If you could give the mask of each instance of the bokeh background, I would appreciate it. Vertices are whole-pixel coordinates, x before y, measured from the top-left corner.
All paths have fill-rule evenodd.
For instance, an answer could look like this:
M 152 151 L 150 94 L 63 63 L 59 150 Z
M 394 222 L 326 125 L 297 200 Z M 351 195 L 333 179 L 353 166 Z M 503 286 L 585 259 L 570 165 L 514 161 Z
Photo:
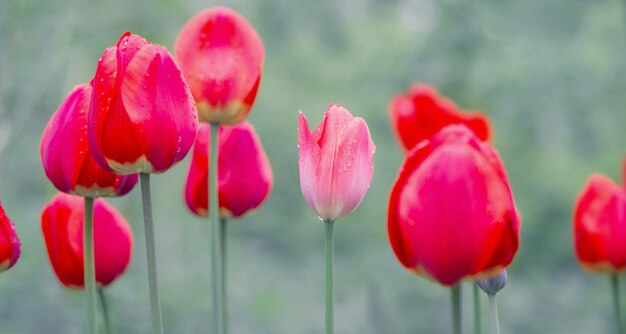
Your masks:
M 297 161 L 297 113 L 301 108 L 315 125 L 330 102 L 339 103 L 366 119 L 378 148 L 375 157 L 375 175 L 369 192 L 358 211 L 336 224 L 336 333 L 449 333 L 449 291 L 405 271 L 395 259 L 386 235 L 386 211 L 389 191 L 403 156 L 390 129 L 387 106 L 392 95 L 415 82 L 430 82 L 465 109 L 481 109 L 492 119 L 495 132 L 494 144 L 504 159 L 523 220 L 521 249 L 509 271 L 509 284 L 499 297 L 502 333 L 609 333 L 613 323 L 608 277 L 590 275 L 580 269 L 573 255 L 571 229 L 572 209 L 579 190 L 592 172 L 603 172 L 621 183 L 622 163 L 626 147 L 626 74 L 626 3 L 616 0 L 387 0 L 319 0 L 313 1 L 261 0 L 220 2 L 242 13 L 256 28 L 264 41 L 267 55 L 260 92 L 250 118 L 261 137 L 276 175 L 273 193 L 262 209 L 229 225 L 229 272 L 231 329 L 233 334 L 323 333 L 323 226 L 305 205 L 300 192 Z M 23 242 L 23 256 L 14 269 L 0 275 L 0 333 L 79 334 L 86 328 L 82 294 L 61 287 L 49 266 L 40 228 L 40 210 L 56 191 L 44 176 L 39 157 L 39 139 L 45 124 L 72 86 L 91 80 L 99 54 L 127 29 L 171 50 L 180 27 L 197 12 L 219 2 L 191 0 L 118 0 L 96 1 L 68 0 L 0 0 L 0 197 Z M 210 327 L 209 223 L 191 215 L 183 205 L 182 189 L 189 158 L 167 173 L 153 178 L 159 270 L 166 333 L 209 333 Z M 135 232 L 136 246 L 129 272 L 107 290 L 112 310 L 115 333 L 150 333 L 150 318 L 139 188 L 127 197 L 110 201 L 127 216 Z M 470 288 L 464 286 L 465 326 L 471 331 Z

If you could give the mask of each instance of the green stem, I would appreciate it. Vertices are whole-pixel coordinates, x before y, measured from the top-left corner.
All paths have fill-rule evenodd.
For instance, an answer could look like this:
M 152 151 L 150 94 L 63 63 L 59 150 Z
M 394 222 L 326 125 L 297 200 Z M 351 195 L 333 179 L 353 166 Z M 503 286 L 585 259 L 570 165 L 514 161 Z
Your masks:
M 334 304 L 334 299 L 333 288 L 334 282 L 333 273 L 334 243 L 333 236 L 334 220 L 324 220 L 325 225 L 326 245 L 326 249 L 325 253 L 326 257 L 325 275 L 326 283 L 326 334 L 333 334 L 334 314 L 333 310 Z
M 223 302 L 222 320 L 223 330 L 224 333 L 228 333 L 228 319 L 227 296 L 227 282 L 226 278 L 227 274 L 227 219 L 223 218 L 220 218 L 220 223 L 221 227 L 220 232 L 220 239 L 221 261 L 221 286 Z
M 461 285 L 457 284 L 451 288 L 452 313 L 453 333 L 456 334 L 462 334 L 461 325 L 462 314 L 461 305 Z
M 84 276 L 85 290 L 87 302 L 88 322 L 89 329 L 88 333 L 93 334 L 98 334 L 96 307 L 96 283 L 95 272 L 94 249 L 93 217 L 94 199 L 89 197 L 84 197 L 84 204 L 83 244 L 84 252 Z
M 480 297 L 479 288 L 477 284 L 473 282 L 473 292 L 474 312 L 474 316 L 475 334 L 480 334 L 482 333 L 481 312 Z
M 488 294 L 489 305 L 490 311 L 489 310 L 490 317 L 491 334 L 500 334 L 498 315 L 496 296 L 496 294 Z
M 616 273 L 611 276 L 613 299 L 613 301 L 617 333 L 622 334 L 623 332 L 623 327 L 621 317 L 620 297 L 619 284 L 619 277 Z
M 98 288 L 98 296 L 100 301 L 104 322 L 104 330 L 105 334 L 111 334 L 110 315 L 109 317 L 108 305 L 105 297 L 104 290 L 103 288 Z
M 220 223 L 218 195 L 219 197 L 218 162 L 218 144 L 219 124 L 215 123 L 211 123 L 209 157 L 209 166 L 208 170 L 209 176 L 208 188 L 209 206 L 209 213 L 211 229 L 212 247 L 211 263 L 213 280 L 212 279 L 213 297 L 213 314 L 215 334 L 225 334 L 224 318 L 225 308 L 223 292 L 224 288 L 222 282 L 222 263 L 221 246 L 222 226 Z
M 153 331 L 156 334 L 163 334 L 163 329 L 157 275 L 157 270 L 155 244 L 155 239 L 153 222 L 150 183 L 150 174 L 145 173 L 141 173 L 140 177 L 142 197 L 146 245 L 148 277 Z

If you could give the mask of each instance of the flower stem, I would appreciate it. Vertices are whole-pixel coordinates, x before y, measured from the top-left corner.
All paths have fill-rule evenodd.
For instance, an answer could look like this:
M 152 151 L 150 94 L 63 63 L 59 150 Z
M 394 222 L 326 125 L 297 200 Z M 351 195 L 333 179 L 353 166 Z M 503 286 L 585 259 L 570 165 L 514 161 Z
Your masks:
M 150 297 L 153 331 L 156 334 L 162 334 L 163 330 L 161 310 L 158 285 L 154 230 L 152 213 L 152 209 L 150 185 L 150 174 L 145 173 L 141 173 L 140 177 L 143 207 L 146 246 L 148 274 Z
M 613 299 L 616 324 L 617 334 L 623 334 L 623 327 L 621 317 L 620 297 L 619 284 L 619 277 L 616 273 L 611 276 Z
M 111 334 L 110 315 L 109 317 L 108 305 L 105 297 L 104 290 L 103 288 L 99 288 L 97 289 L 100 302 L 104 321 L 104 333 L 107 334 Z
M 325 255 L 326 255 L 325 277 L 326 281 L 326 326 L 325 324 L 326 334 L 333 334 L 334 317 L 334 313 L 333 309 L 334 305 L 334 299 L 333 288 L 334 282 L 333 273 L 334 243 L 333 236 L 334 220 L 324 220 L 325 225 L 326 245 Z
M 96 307 L 96 283 L 95 272 L 94 249 L 93 217 L 94 199 L 89 197 L 84 197 L 84 222 L 83 226 L 84 270 L 84 276 L 85 290 L 87 302 L 88 322 L 89 329 L 88 333 L 93 334 L 98 334 Z
M 451 288 L 452 313 L 453 333 L 456 334 L 462 334 L 461 325 L 462 314 L 461 305 L 461 285 L 457 284 Z
M 223 293 L 224 289 L 222 281 L 222 259 L 221 248 L 222 227 L 219 216 L 219 203 L 218 199 L 219 193 L 218 165 L 219 147 L 218 143 L 219 123 L 211 123 L 209 156 L 208 181 L 209 213 L 211 229 L 212 247 L 211 263 L 213 280 L 212 279 L 213 297 L 213 314 L 215 334 L 225 334 L 225 329 L 224 322 L 225 306 Z
M 473 283 L 473 292 L 474 312 L 474 316 L 475 334 L 482 334 L 481 311 L 480 296 L 479 289 L 478 285 L 475 283 Z
M 226 278 L 227 274 L 227 219 L 223 218 L 220 218 L 220 239 L 221 261 L 221 284 L 223 303 L 222 318 L 223 332 L 228 334 L 228 319 L 227 296 L 227 282 Z
M 496 296 L 496 294 L 488 294 L 489 305 L 490 311 L 489 310 L 490 317 L 491 334 L 500 334 L 498 315 Z

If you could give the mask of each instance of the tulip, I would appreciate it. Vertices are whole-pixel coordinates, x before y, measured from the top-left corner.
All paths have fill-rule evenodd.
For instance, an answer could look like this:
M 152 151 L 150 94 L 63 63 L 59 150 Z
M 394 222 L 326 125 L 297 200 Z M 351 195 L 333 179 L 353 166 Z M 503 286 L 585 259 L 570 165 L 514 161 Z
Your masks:
M 149 43 L 140 36 L 124 33 L 115 46 L 106 49 L 99 61 L 94 80 L 88 127 L 89 143 L 98 164 L 119 174 L 129 174 L 140 173 L 146 242 L 147 261 L 153 329 L 155 334 L 163 334 L 157 277 L 156 258 L 149 173 L 163 173 L 185 157 L 195 140 L 197 129 L 197 113 L 192 96 L 180 70 L 169 53 L 164 47 Z
M 84 289 L 83 236 L 84 199 L 78 196 L 59 193 L 44 207 L 42 214 L 42 229 L 50 261 L 55 273 L 62 284 L 69 288 Z M 108 286 L 124 273 L 130 263 L 133 246 L 133 236 L 131 228 L 125 218 L 112 206 L 101 199 L 96 199 L 94 205 L 94 233 L 96 280 L 100 287 Z
M 121 196 L 129 192 L 135 185 L 138 179 L 137 175 L 122 176 L 114 174 L 100 167 L 92 156 L 87 137 L 87 124 L 92 88 L 90 84 L 82 84 L 75 87 L 68 95 L 48 123 L 41 138 L 41 158 L 45 173 L 56 188 L 63 192 L 89 197 L 114 196 Z
M 214 7 L 201 12 L 191 19 L 180 31 L 175 48 L 175 55 L 189 84 L 197 105 L 201 121 L 226 125 L 233 125 L 242 121 L 247 117 L 254 102 L 260 82 L 264 56 L 264 49 L 261 39 L 253 27 L 241 16 L 233 10 L 223 7 Z
M 222 127 L 219 134 L 219 155 L 218 160 L 220 217 L 224 219 L 231 218 L 238 218 L 261 205 L 267 198 L 272 188 L 273 178 L 271 167 L 268 158 L 252 125 L 246 121 L 233 127 Z M 209 136 L 210 126 L 206 124 L 201 124 L 193 151 L 193 156 L 186 182 L 185 193 L 186 204 L 191 211 L 200 216 L 208 217 L 208 172 Z
M 299 165 L 300 171 L 300 182 L 304 198 L 309 207 L 324 221 L 326 238 L 326 334 L 332 334 L 334 329 L 333 260 L 334 252 L 333 229 L 335 220 L 340 218 L 355 210 L 362 201 L 369 187 L 374 172 L 373 161 L 375 146 L 371 138 L 366 122 L 361 117 L 353 117 L 351 113 L 340 105 L 331 104 L 324 114 L 324 119 L 312 133 L 303 112 L 299 112 L 299 136 L 298 145 L 300 149 Z
M 218 190 L 220 225 L 219 239 L 221 276 L 221 293 L 225 303 L 226 297 L 226 225 L 228 219 L 241 217 L 252 210 L 260 206 L 267 198 L 272 188 L 273 178 L 271 167 L 268 158 L 252 125 L 246 121 L 232 127 L 224 126 L 219 130 L 218 143 L 218 167 L 219 181 Z M 202 123 L 199 130 L 185 187 L 185 198 L 188 208 L 197 215 L 208 217 L 208 191 L 209 187 L 208 176 L 210 148 L 210 137 L 211 125 Z M 225 329 L 227 320 L 226 308 L 224 308 L 223 321 Z
M 392 248 L 402 265 L 417 274 L 436 281 L 443 285 L 452 287 L 453 313 L 455 333 L 460 333 L 460 289 L 458 284 L 461 280 L 486 277 L 500 271 L 511 263 L 518 249 L 520 221 L 504 168 L 497 153 L 489 143 L 481 141 L 473 132 L 463 125 L 450 125 L 428 140 L 423 141 L 408 154 L 391 192 L 388 215 L 388 231 Z
M 11 268 L 19 259 L 21 252 L 21 245 L 13 223 L 6 214 L 0 202 L 0 272 L 3 272 Z
M 359 117 L 353 117 L 351 113 L 340 105 L 331 104 L 324 114 L 324 119 L 311 134 L 307 120 L 303 113 L 299 112 L 299 138 L 300 156 L 299 160 L 300 176 L 300 182 L 304 198 L 309 207 L 322 219 L 335 221 L 355 210 L 362 201 L 369 187 L 374 172 L 373 161 L 375 146 L 371 139 L 368 127 L 365 121 Z
M 454 102 L 438 94 L 435 88 L 426 84 L 417 84 L 412 86 L 408 92 L 399 94 L 393 97 L 389 106 L 392 126 L 401 144 L 407 152 L 423 140 L 429 139 L 445 126 L 453 124 L 464 124 L 473 131 L 480 140 L 487 141 L 490 137 L 490 125 L 487 117 L 479 113 L 462 114 Z
M 619 333 L 623 333 L 620 307 L 619 279 L 618 275 L 626 268 L 626 217 L 623 213 L 626 208 L 626 188 L 618 185 L 604 175 L 594 174 L 589 179 L 579 196 L 575 207 L 574 220 L 574 246 L 580 264 L 586 269 L 593 272 L 610 274 L 617 328 Z M 623 169 L 626 175 L 626 160 Z
M 125 33 L 115 46 L 107 48 L 100 58 L 93 82 L 93 87 L 88 126 L 89 143 L 95 159 L 101 166 L 118 174 L 153 173 L 162 173 L 184 158 L 194 142 L 197 129 L 197 113 L 192 96 L 178 67 L 165 47 L 149 43 L 139 36 Z
M 476 285 L 488 295 L 490 310 L 490 318 L 491 334 L 500 334 L 499 323 L 497 305 L 496 295 L 499 291 L 503 289 L 507 282 L 507 270 L 503 270 L 496 275 L 492 277 L 477 280 Z

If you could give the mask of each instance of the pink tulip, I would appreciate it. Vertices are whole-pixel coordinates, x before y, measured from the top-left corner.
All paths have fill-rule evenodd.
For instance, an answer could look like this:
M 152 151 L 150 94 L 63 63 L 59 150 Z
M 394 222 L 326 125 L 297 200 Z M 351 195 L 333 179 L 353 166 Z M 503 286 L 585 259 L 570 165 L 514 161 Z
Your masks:
M 245 121 L 235 126 L 222 126 L 219 135 L 218 163 L 219 183 L 219 198 L 220 216 L 224 218 L 237 218 L 258 207 L 263 203 L 270 193 L 273 183 L 273 177 L 270 163 L 253 126 Z M 187 205 L 191 211 L 200 216 L 208 216 L 208 162 L 210 125 L 204 122 L 200 127 L 194 147 L 192 160 L 187 178 L 185 189 L 185 197 Z
M 324 119 L 311 134 L 308 123 L 303 113 L 299 113 L 300 181 L 303 195 L 309 207 L 321 218 L 327 220 L 336 220 L 355 210 L 362 201 L 369 187 L 374 172 L 373 161 L 375 146 L 371 138 L 366 122 L 361 117 L 353 117 L 351 113 L 340 105 L 331 104 L 324 114 Z

